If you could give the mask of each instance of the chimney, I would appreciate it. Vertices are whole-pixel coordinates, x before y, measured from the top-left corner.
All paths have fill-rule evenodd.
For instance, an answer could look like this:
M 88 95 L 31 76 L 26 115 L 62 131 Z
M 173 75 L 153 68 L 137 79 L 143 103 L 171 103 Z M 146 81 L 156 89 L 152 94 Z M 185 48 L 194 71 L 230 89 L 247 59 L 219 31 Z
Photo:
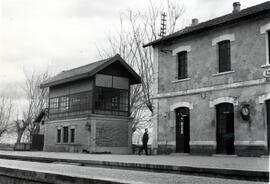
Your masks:
M 240 8 L 241 6 L 240 2 L 234 2 L 233 5 L 233 13 L 237 13 L 240 12 Z
M 191 26 L 194 26 L 198 24 L 199 22 L 200 21 L 196 18 L 194 18 L 193 20 L 192 18 L 192 22 Z

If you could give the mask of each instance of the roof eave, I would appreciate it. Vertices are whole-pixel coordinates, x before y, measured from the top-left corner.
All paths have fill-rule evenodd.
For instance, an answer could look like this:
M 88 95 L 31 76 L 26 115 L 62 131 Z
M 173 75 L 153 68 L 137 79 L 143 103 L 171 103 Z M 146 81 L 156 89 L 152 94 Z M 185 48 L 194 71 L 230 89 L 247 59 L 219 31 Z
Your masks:
M 253 17 L 258 16 L 264 13 L 269 13 L 270 11 L 269 9 L 265 9 L 265 10 L 251 14 L 246 15 L 244 16 L 238 17 L 234 19 L 223 22 L 213 25 L 212 25 L 202 28 L 185 33 L 176 36 L 168 35 L 165 37 L 161 39 L 155 40 L 144 45 L 143 44 L 143 48 L 145 48 L 151 46 L 153 47 L 161 44 L 165 41 L 169 41 L 173 39 L 180 39 L 185 36 L 192 34 L 197 34 L 195 33 L 203 31 L 213 29 L 222 25 L 226 24 L 230 24 L 240 20 L 243 19 L 243 20 L 249 18 L 249 17 Z
M 43 88 L 50 87 L 58 85 L 65 83 L 71 82 L 76 80 L 85 78 L 90 77 L 92 76 L 88 73 L 84 73 L 84 74 L 79 75 L 67 78 L 60 80 L 55 81 L 41 84 L 40 87 L 41 88 Z
M 133 79 L 132 80 L 131 85 L 141 83 L 141 77 L 127 64 L 119 54 L 118 54 L 113 57 L 112 57 L 110 61 L 106 62 L 92 70 L 92 71 L 82 74 L 67 78 L 60 80 L 55 81 L 41 84 L 40 87 L 41 88 L 51 87 L 54 86 L 70 82 L 80 79 L 91 77 L 110 65 L 115 62 L 118 61 L 128 70 L 131 75 Z

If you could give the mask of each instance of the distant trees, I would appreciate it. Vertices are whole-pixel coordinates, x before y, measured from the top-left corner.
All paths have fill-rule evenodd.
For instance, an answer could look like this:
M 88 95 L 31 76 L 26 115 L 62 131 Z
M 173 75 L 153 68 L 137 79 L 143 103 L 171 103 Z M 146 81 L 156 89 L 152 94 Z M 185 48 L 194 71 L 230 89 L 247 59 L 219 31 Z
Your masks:
M 0 137 L 2 137 L 5 133 L 9 133 L 12 129 L 11 116 L 13 108 L 13 104 L 11 98 L 10 98 L 5 95 L 0 95 Z
M 160 14 L 165 11 L 167 15 L 167 33 L 171 33 L 175 31 L 179 19 L 184 12 L 184 8 L 180 1 L 176 1 L 168 0 L 161 3 L 154 3 L 150 0 L 149 0 L 149 4 L 146 10 L 135 11 L 133 10 L 128 10 L 120 14 L 120 25 L 119 29 L 116 29 L 114 34 L 108 36 L 109 50 L 99 50 L 101 57 L 107 57 L 119 53 L 138 73 L 141 77 L 142 81 L 142 85 L 133 86 L 131 89 L 131 95 L 130 100 L 132 116 L 135 117 L 133 121 L 133 131 L 135 131 L 139 128 L 143 128 L 149 125 L 153 111 L 153 104 L 152 100 L 153 94 L 153 54 L 151 48 L 142 48 L 143 45 L 159 38 L 160 18 Z
M 48 88 L 40 88 L 40 84 L 49 78 L 49 73 L 47 69 L 46 71 L 39 73 L 35 71 L 29 74 L 30 73 L 25 72 L 25 82 L 22 87 L 25 95 L 26 104 L 25 105 L 21 111 L 22 113 L 22 120 L 17 119 L 15 122 L 15 126 L 17 134 L 17 141 L 15 142 L 21 142 L 22 136 L 25 134 L 29 142 L 31 139 L 31 135 L 34 129 L 34 121 L 35 119 L 42 110 L 42 109 L 46 107 L 48 100 Z

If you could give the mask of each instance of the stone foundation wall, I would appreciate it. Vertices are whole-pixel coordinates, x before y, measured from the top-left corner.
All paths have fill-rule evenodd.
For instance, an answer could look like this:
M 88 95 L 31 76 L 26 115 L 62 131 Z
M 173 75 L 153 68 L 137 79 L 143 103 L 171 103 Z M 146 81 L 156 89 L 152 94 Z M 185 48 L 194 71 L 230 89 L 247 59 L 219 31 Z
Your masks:
M 267 155 L 267 147 L 263 146 L 235 146 L 235 149 L 236 155 L 241 156 L 252 156 L 256 157 L 264 155 Z

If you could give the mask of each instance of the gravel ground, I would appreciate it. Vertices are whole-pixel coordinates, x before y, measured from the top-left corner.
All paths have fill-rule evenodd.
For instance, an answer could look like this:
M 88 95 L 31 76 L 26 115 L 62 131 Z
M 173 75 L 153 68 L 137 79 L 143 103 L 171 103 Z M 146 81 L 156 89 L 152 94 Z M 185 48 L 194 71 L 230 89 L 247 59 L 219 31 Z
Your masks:
M 215 168 L 235 169 L 257 171 L 269 171 L 269 158 L 267 157 L 261 158 L 263 157 L 248 157 L 226 156 L 194 156 L 184 155 L 178 156 L 180 155 L 149 156 L 127 155 L 118 155 L 106 154 L 102 155 L 98 154 L 67 153 L 59 152 L 36 152 L 6 151 L 0 151 L 0 157 L 1 159 L 1 154 L 6 155 L 26 156 L 37 157 L 60 158 L 68 159 L 85 160 L 111 161 L 116 162 L 153 164 L 165 165 L 186 166 L 198 167 Z
M 153 173 L 149 172 L 135 171 L 115 169 L 101 168 L 89 167 L 85 167 L 70 165 L 59 164 L 53 163 L 50 164 L 34 162 L 19 161 L 11 160 L 0 159 L 0 167 L 13 168 L 24 169 L 22 170 L 38 171 L 42 172 L 60 174 L 77 177 L 87 178 L 104 179 L 102 180 L 118 181 L 126 183 L 142 183 L 165 184 L 219 184 L 223 183 L 230 184 L 267 184 L 263 182 L 245 181 L 226 179 L 213 178 L 194 176 L 182 175 L 159 173 Z

